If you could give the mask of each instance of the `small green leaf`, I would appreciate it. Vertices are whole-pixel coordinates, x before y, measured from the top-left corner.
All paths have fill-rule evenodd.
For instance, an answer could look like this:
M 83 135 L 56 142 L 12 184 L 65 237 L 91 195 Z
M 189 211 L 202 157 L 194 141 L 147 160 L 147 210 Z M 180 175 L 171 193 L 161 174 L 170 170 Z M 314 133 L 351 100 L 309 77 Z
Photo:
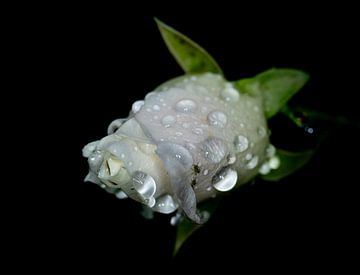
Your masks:
M 272 170 L 269 174 L 265 175 L 262 176 L 263 179 L 269 181 L 278 181 L 287 176 L 293 173 L 302 167 L 310 160 L 314 153 L 314 151 L 312 150 L 300 152 L 291 152 L 279 149 L 277 149 L 277 155 L 280 159 L 280 166 L 277 170 Z
M 295 94 L 303 87 L 309 78 L 308 74 L 298 70 L 290 69 L 271 69 L 257 75 L 253 78 L 243 79 L 234 82 L 234 86 L 241 92 L 254 96 L 262 96 L 266 117 L 269 118 L 276 114 L 287 102 Z
M 190 236 L 200 228 L 205 225 L 203 224 L 196 224 L 192 222 L 189 219 L 185 218 L 184 219 L 180 221 L 177 225 L 177 229 L 176 238 L 173 255 L 175 256 L 181 247 Z M 202 203 L 198 206 L 199 210 L 203 213 L 205 212 L 209 215 L 209 219 L 212 216 L 216 209 L 218 205 L 219 201 L 219 199 L 212 199 L 214 200 L 209 200 Z
M 175 242 L 174 253 L 173 253 L 175 256 L 185 241 L 198 229 L 203 225 L 196 224 L 187 219 L 183 219 L 177 226 L 176 240 Z
M 178 63 L 186 73 L 201 73 L 210 72 L 220 74 L 222 74 L 222 71 L 217 63 L 203 48 L 187 37 L 159 20 L 155 18 L 157 24 L 163 38 L 169 50 L 174 57 Z

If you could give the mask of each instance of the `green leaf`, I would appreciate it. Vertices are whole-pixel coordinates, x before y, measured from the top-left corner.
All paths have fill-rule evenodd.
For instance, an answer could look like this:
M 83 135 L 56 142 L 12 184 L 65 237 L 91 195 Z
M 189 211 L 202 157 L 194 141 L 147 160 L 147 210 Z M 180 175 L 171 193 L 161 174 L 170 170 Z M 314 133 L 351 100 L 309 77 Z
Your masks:
M 173 255 L 175 256 L 185 241 L 198 229 L 203 225 L 196 224 L 187 219 L 183 219 L 177 226 L 177 229 L 175 245 Z
M 281 109 L 293 95 L 295 95 L 305 84 L 309 78 L 308 74 L 298 70 L 290 69 L 270 69 L 252 78 L 239 80 L 234 82 L 234 86 L 241 92 L 255 96 L 261 96 L 264 104 L 265 114 L 267 118 L 271 117 L 281 110 Z
M 293 173 L 302 167 L 310 160 L 313 155 L 315 151 L 313 150 L 306 151 L 300 152 L 291 152 L 279 149 L 277 149 L 276 154 L 280 159 L 280 166 L 277 170 L 272 170 L 269 174 L 261 176 L 263 179 L 269 181 L 278 181 L 287 176 Z
M 223 74 L 222 71 L 217 63 L 203 48 L 187 37 L 159 20 L 155 18 L 157 24 L 163 38 L 169 50 L 174 57 L 178 63 L 186 73 L 201 73 L 210 72 L 219 74 Z
M 186 218 L 184 218 L 178 223 L 177 228 L 176 238 L 173 255 L 175 256 L 181 247 L 191 235 L 203 226 L 205 225 L 203 224 L 196 224 Z M 203 214 L 205 210 L 206 211 L 210 218 L 216 209 L 218 205 L 219 201 L 219 199 L 212 199 L 214 200 L 209 200 L 202 203 L 198 206 L 198 208 Z

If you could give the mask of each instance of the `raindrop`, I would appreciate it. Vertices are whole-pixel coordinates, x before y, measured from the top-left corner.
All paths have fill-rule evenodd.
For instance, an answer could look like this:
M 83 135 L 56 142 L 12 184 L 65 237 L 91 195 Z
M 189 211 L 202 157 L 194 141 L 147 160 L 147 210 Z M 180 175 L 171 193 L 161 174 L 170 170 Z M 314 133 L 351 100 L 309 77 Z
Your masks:
M 266 149 L 266 155 L 269 159 L 270 158 L 274 156 L 276 152 L 276 148 L 271 144 L 270 143 Z
M 178 224 L 180 221 L 182 217 L 183 216 L 179 213 L 175 213 L 177 214 L 171 218 L 170 223 L 170 224 L 174 226 Z
M 269 173 L 271 169 L 268 162 L 266 162 L 260 167 L 259 172 L 260 174 L 265 175 Z
M 219 111 L 213 111 L 209 113 L 207 117 L 208 123 L 212 126 L 220 128 L 224 128 L 226 125 L 227 121 L 227 117 L 223 112 Z
M 228 164 L 234 164 L 236 161 L 236 156 L 234 155 L 229 155 L 228 158 Z
M 228 191 L 235 187 L 237 180 L 238 176 L 236 171 L 230 168 L 228 168 L 221 172 L 213 178 L 213 187 L 217 190 L 223 192 Z
M 237 152 L 243 152 L 248 149 L 249 143 L 248 139 L 244 136 L 243 135 L 239 135 L 235 137 L 234 144 L 235 147 Z
M 160 106 L 158 105 L 153 105 L 153 108 L 152 106 L 153 110 L 158 111 L 160 110 Z
M 163 126 L 167 128 L 174 124 L 176 122 L 176 118 L 174 116 L 168 115 L 164 117 L 163 116 L 162 122 L 161 122 Z
M 179 101 L 178 101 L 175 106 L 175 109 L 180 112 L 186 113 L 190 112 L 194 112 L 196 110 L 197 106 L 195 102 L 193 100 L 189 99 L 183 99 Z
M 258 156 L 254 156 L 246 165 L 245 168 L 250 169 L 252 169 L 256 167 L 258 163 Z
M 176 203 L 171 195 L 167 194 L 158 199 L 154 207 L 153 206 L 153 210 L 161 213 L 168 214 L 173 212 L 178 208 L 178 204 Z
M 247 153 L 245 156 L 245 160 L 251 160 L 253 155 L 251 153 Z
M 152 197 L 155 194 L 156 190 L 156 184 L 154 179 L 149 175 L 141 171 L 135 171 L 132 179 L 133 185 L 137 192 L 143 196 L 143 197 L 148 199 Z
M 204 176 L 205 174 L 205 177 L 208 173 L 209 172 L 208 169 L 205 169 L 203 173 Z
M 202 144 L 202 151 L 204 152 L 205 158 L 209 160 L 212 163 L 219 163 L 225 156 L 227 152 L 227 146 L 225 142 L 223 140 L 215 138 L 212 137 L 205 140 Z
M 212 189 L 212 187 L 210 186 L 205 189 L 210 192 Z
M 271 169 L 278 169 L 280 165 L 280 161 L 279 157 L 275 156 L 273 156 L 269 161 L 269 165 Z
M 195 134 L 198 135 L 202 135 L 203 133 L 203 129 L 199 128 L 195 128 L 191 131 Z
M 260 126 L 259 128 L 258 126 L 257 132 L 260 137 L 261 138 L 265 137 L 266 133 L 266 129 L 264 127 Z
M 132 111 L 133 113 L 137 113 L 139 110 L 140 112 L 140 110 L 144 104 L 144 101 L 143 100 L 139 100 L 139 101 L 134 102 L 132 106 Z
M 238 101 L 240 96 L 238 91 L 237 90 L 233 88 L 231 84 L 227 83 L 227 84 L 224 90 L 222 90 L 221 94 L 221 98 L 226 101 L 229 102 L 234 102 Z
M 120 199 L 123 199 L 128 198 L 128 197 L 125 192 L 121 191 L 117 191 L 119 192 L 115 193 L 115 196 Z

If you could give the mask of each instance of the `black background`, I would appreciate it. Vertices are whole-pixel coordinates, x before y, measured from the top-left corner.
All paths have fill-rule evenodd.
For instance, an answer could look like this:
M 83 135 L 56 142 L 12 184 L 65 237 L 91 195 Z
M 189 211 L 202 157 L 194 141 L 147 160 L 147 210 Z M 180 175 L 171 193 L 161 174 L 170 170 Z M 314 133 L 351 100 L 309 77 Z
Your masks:
M 264 268 L 270 270 L 307 270 L 314 267 L 319 269 L 343 266 L 352 260 L 348 252 L 355 244 L 354 229 L 357 200 L 354 193 L 357 179 L 359 129 L 314 123 L 315 137 L 309 137 L 301 129 L 295 130 L 284 118 L 278 117 L 270 122 L 275 144 L 293 148 L 309 147 L 321 132 L 329 132 L 312 161 L 299 172 L 278 183 L 257 182 L 240 188 L 224 199 L 214 217 L 185 244 L 175 259 L 171 255 L 176 230 L 169 225 L 169 216 L 157 215 L 153 221 L 144 220 L 139 213 L 140 207 L 129 200 L 119 200 L 92 184 L 82 182 L 88 170 L 86 160 L 80 156 L 83 145 L 105 136 L 107 126 L 113 119 L 126 117 L 133 102 L 139 99 L 163 82 L 183 73 L 166 49 L 152 17 L 155 16 L 187 35 L 208 50 L 220 64 L 229 80 L 252 76 L 271 67 L 287 67 L 305 70 L 312 76 L 305 88 L 291 100 L 291 105 L 315 109 L 336 116 L 342 115 L 359 122 L 357 99 L 355 42 L 353 26 L 355 22 L 351 16 L 342 17 L 341 24 L 337 18 L 348 14 L 340 12 L 315 11 L 309 6 L 302 11 L 296 6 L 274 12 L 243 8 L 237 13 L 221 12 L 210 14 L 205 12 L 181 15 L 119 11 L 80 10 L 58 14 L 55 10 L 44 17 L 31 19 L 37 22 L 30 40 L 36 48 L 45 81 L 40 85 L 47 93 L 41 95 L 44 111 L 40 123 L 43 127 L 39 134 L 48 136 L 42 141 L 46 152 L 57 152 L 60 162 L 55 168 L 57 172 L 39 192 L 41 201 L 34 200 L 29 204 L 36 207 L 28 223 L 29 254 L 35 246 L 41 255 L 33 263 L 42 265 L 43 260 L 58 268 L 75 264 L 83 268 L 101 267 L 114 269 L 120 273 L 127 265 L 136 270 L 157 270 L 167 273 L 169 264 L 179 270 L 194 266 L 200 270 L 215 267 L 239 270 Z M 45 122 L 48 115 L 54 123 Z

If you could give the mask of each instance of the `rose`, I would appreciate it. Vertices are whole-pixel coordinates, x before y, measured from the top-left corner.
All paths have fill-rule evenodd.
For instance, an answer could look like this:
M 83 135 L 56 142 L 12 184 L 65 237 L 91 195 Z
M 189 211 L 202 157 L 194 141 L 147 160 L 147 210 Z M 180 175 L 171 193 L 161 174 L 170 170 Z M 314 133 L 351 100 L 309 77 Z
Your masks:
M 269 144 L 268 131 L 262 105 L 262 101 L 255 97 L 240 93 L 220 75 L 207 73 L 199 75 L 179 77 L 164 84 L 146 96 L 144 101 L 135 102 L 128 118 L 115 120 L 108 128 L 108 135 L 99 141 L 93 142 L 84 147 L 83 155 L 88 158 L 90 170 L 86 180 L 99 184 L 120 198 L 129 197 L 144 204 L 153 211 L 164 213 L 171 213 L 178 209 L 195 222 L 199 223 L 203 222 L 203 218 L 196 208 L 197 203 L 207 200 L 247 182 L 259 172 L 268 173 L 271 168 L 277 168 L 276 159 L 271 160 L 272 165 L 265 161 L 274 156 L 274 147 Z

